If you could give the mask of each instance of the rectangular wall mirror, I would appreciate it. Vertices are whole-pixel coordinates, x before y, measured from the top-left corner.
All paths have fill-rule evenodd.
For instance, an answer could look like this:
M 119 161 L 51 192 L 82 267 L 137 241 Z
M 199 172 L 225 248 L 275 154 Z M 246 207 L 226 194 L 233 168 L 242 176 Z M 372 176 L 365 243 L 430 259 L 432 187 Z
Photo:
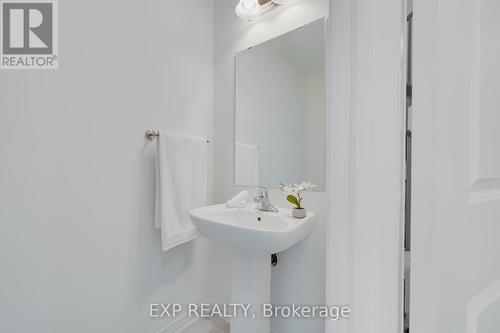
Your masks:
M 298 183 L 302 181 L 309 181 L 317 185 L 315 191 L 324 191 L 325 173 L 326 86 L 325 75 L 325 20 L 321 19 L 302 27 L 238 53 L 235 57 L 235 184 L 245 186 L 262 186 L 273 188 L 283 184 Z

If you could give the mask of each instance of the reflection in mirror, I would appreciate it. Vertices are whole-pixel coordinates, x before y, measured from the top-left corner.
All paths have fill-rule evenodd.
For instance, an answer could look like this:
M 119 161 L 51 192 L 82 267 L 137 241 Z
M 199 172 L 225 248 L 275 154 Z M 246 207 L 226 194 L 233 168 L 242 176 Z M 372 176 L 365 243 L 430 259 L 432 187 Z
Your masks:
M 325 113 L 326 109 L 325 90 L 325 23 L 322 19 L 236 54 L 235 99 L 235 185 L 277 187 L 281 183 L 288 184 L 309 181 L 317 185 L 315 190 L 324 192 L 325 156 Z

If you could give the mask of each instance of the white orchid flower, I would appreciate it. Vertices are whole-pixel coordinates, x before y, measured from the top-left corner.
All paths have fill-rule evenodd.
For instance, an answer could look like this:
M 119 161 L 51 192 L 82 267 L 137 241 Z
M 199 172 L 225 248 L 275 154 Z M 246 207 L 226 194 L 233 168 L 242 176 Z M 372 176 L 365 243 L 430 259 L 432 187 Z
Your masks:
M 302 182 L 301 185 L 305 191 L 311 191 L 312 189 L 312 188 L 316 187 L 316 185 L 309 182 Z
M 295 184 L 297 183 L 287 185 L 281 184 L 279 187 L 280 190 L 286 194 L 287 194 L 287 200 L 296 205 L 298 209 L 302 208 L 301 203 L 303 199 L 303 198 L 300 193 L 307 191 L 311 191 L 311 189 L 317 186 L 309 182 L 303 181 L 299 184 Z
M 287 185 L 281 184 L 279 188 L 282 192 L 287 193 L 299 193 L 307 191 L 311 191 L 317 185 L 310 183 L 312 182 L 306 182 L 304 181 L 299 184 L 296 183 Z
M 281 191 L 287 194 L 293 192 L 292 189 L 291 185 L 287 185 L 281 184 L 279 188 L 280 188 Z

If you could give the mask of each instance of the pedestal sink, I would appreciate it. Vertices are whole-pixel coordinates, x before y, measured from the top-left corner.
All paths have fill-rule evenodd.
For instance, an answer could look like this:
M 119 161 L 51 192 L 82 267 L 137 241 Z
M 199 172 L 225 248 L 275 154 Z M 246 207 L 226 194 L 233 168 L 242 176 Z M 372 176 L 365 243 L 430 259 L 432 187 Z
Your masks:
M 299 242 L 311 232 L 314 219 L 314 213 L 309 213 L 305 219 L 296 219 L 292 218 L 290 209 L 280 208 L 278 213 L 258 211 L 251 206 L 242 209 L 232 208 L 227 208 L 223 205 L 215 205 L 195 209 L 190 212 L 191 219 L 201 234 L 231 250 L 233 254 L 232 267 L 232 289 L 231 304 L 252 304 L 250 316 L 245 317 L 239 313 L 237 317 L 231 319 L 231 333 L 270 333 L 270 320 L 262 317 L 262 305 L 270 303 L 271 272 L 270 255 L 283 251 Z

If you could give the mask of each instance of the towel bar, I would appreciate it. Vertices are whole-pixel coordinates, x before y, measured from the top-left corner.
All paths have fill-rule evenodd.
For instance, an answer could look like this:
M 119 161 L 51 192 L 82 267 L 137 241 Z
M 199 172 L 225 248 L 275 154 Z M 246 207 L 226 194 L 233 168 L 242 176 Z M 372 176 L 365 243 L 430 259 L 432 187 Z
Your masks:
M 154 140 L 154 139 L 159 137 L 159 131 L 154 129 L 148 129 L 145 133 L 145 137 L 150 140 Z M 210 143 L 210 140 L 206 140 L 206 143 Z

